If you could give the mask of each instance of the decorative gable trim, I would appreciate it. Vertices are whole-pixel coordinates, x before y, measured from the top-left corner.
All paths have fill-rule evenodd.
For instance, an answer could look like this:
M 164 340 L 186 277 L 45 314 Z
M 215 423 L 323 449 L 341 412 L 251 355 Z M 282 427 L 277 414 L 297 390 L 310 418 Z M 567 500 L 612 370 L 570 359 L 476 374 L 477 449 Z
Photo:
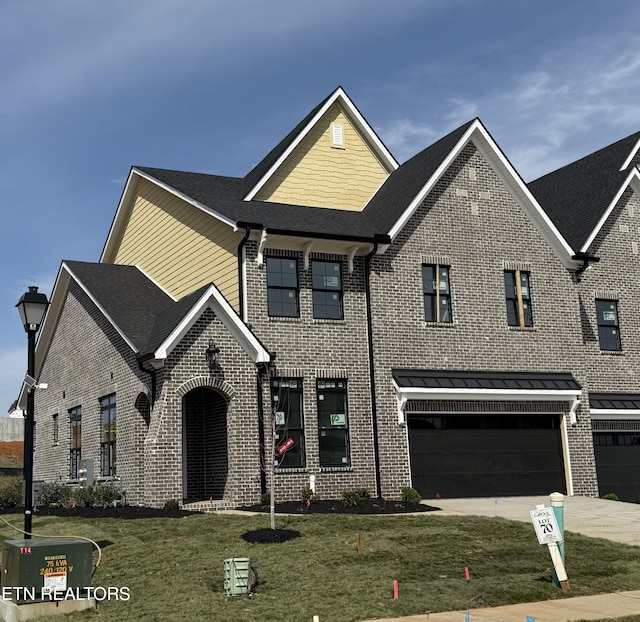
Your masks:
M 271 360 L 270 354 L 262 345 L 216 287 L 213 284 L 207 288 L 199 299 L 172 332 L 152 355 L 155 360 L 161 360 L 166 358 L 180 342 L 194 324 L 208 308 L 212 310 L 254 363 L 267 363 Z
M 640 138 L 634 147 L 629 154 L 627 158 L 620 169 L 621 172 L 627 169 L 640 150 Z
M 565 266 L 572 269 L 576 268 L 576 262 L 572 258 L 574 252 L 539 204 L 514 168 L 490 135 L 479 119 L 475 119 L 461 138 L 411 202 L 389 232 L 392 240 L 398 235 L 443 175 L 470 141 L 472 142 L 511 193 L 533 224 L 537 227 Z
M 580 250 L 580 252 L 586 252 L 600 231 L 624 193 L 629 187 L 640 196 L 640 172 L 637 167 L 634 167 L 629 174 L 593 230 L 591 234 Z
M 255 198 L 258 193 L 275 173 L 282 164 L 309 133 L 331 106 L 337 102 L 341 104 L 347 115 L 362 134 L 375 153 L 390 171 L 396 170 L 399 164 L 385 146 L 342 88 L 338 87 L 299 134 L 295 137 L 280 156 L 254 187 L 250 189 L 244 198 L 245 202 Z

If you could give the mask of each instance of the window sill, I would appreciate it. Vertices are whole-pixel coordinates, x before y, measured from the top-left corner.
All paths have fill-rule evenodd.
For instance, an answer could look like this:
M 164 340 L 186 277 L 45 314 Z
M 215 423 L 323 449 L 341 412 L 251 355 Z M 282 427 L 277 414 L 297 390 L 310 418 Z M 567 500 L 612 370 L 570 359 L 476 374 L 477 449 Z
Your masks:
M 508 326 L 509 331 L 522 332 L 536 332 L 537 328 L 534 326 L 529 327 L 525 326 L 526 327 L 516 326 Z
M 305 467 L 276 467 L 275 471 L 276 475 L 288 474 L 303 473 L 307 473 L 308 469 Z
M 353 471 L 353 467 L 349 465 L 350 466 L 343 466 L 345 467 L 340 466 L 330 467 L 320 467 L 320 471 L 321 473 L 344 472 L 351 472 Z
M 313 318 L 312 323 L 315 324 L 346 324 L 346 320 L 344 318 L 340 319 L 322 318 Z
M 452 322 L 429 322 L 422 320 L 422 328 L 454 328 L 456 323 Z
M 624 352 L 621 350 L 600 350 L 600 354 L 602 355 L 609 356 L 624 356 Z
M 302 321 L 300 317 L 280 316 L 268 316 L 268 321 L 271 322 L 286 322 L 299 323 Z

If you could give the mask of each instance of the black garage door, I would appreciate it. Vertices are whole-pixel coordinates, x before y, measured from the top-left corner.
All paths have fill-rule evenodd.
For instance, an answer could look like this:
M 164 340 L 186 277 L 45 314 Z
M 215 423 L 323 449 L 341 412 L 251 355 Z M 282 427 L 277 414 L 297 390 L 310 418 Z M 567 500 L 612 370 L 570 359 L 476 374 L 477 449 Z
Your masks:
M 594 432 L 594 447 L 600 496 L 615 492 L 620 500 L 630 502 L 640 502 L 640 431 L 636 432 Z
M 465 497 L 539 495 L 558 491 L 566 494 L 560 425 L 560 417 L 556 415 L 452 415 L 438 416 L 409 414 L 408 421 L 412 484 L 424 498 L 435 498 L 438 493 L 443 497 Z

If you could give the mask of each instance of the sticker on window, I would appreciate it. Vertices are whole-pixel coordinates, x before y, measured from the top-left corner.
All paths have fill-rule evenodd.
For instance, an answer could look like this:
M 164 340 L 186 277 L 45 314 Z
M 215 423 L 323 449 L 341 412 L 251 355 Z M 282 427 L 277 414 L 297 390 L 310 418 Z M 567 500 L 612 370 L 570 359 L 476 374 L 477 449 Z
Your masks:
M 615 321 L 615 312 L 613 311 L 603 311 L 603 320 L 606 321 Z
M 284 425 L 285 423 L 285 413 L 283 412 L 276 412 L 276 425 Z
M 330 422 L 332 426 L 344 426 L 346 422 L 346 419 L 345 414 L 331 414 L 330 417 Z

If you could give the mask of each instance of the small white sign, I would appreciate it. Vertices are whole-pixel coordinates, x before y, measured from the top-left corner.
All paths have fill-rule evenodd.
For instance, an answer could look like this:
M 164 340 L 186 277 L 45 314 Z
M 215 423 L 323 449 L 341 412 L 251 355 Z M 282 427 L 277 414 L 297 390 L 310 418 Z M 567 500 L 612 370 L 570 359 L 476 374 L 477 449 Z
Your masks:
M 542 508 L 530 511 L 531 518 L 540 544 L 556 543 L 562 541 L 562 537 L 552 508 Z
M 66 571 L 62 572 L 59 572 L 44 574 L 44 585 L 45 591 L 53 592 L 57 591 L 61 591 L 63 592 L 67 590 L 67 575 Z

